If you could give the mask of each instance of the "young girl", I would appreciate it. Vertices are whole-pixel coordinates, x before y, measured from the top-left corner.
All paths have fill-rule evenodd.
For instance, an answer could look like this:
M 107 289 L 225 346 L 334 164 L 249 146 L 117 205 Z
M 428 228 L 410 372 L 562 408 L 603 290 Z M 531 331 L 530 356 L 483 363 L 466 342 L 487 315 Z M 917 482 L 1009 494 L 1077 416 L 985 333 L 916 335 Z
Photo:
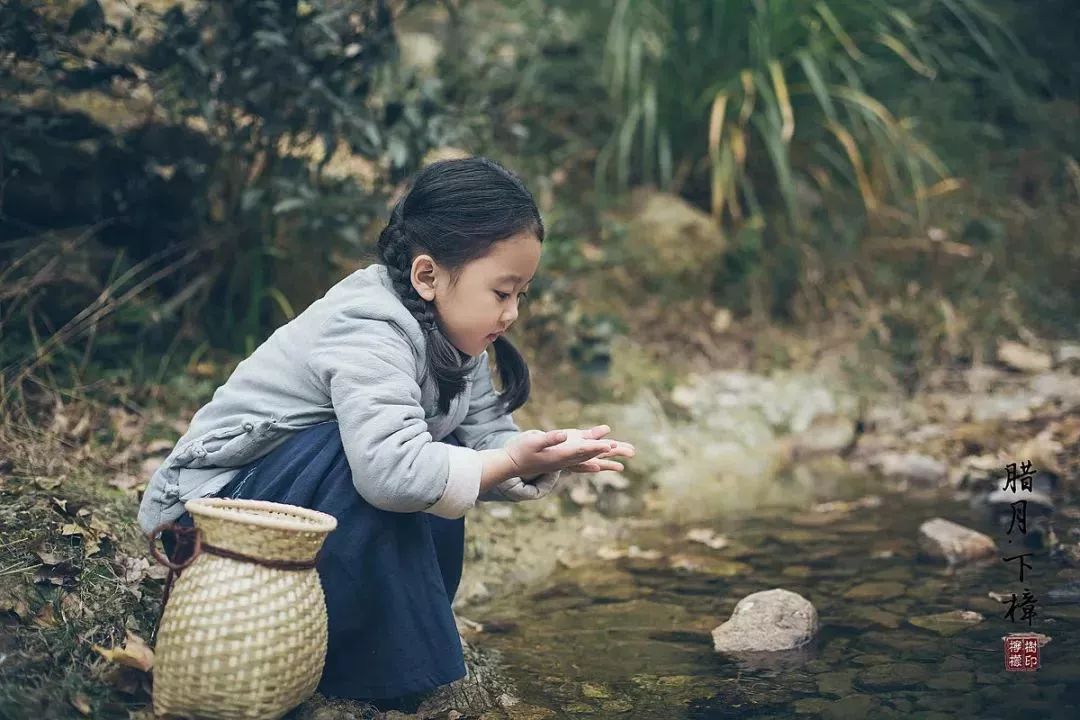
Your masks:
M 195 497 L 213 496 L 276 501 L 315 509 L 336 516 L 338 525 L 325 542 L 318 566 L 326 597 L 329 627 L 328 651 L 319 690 L 326 696 L 365 699 L 384 709 L 411 709 L 426 692 L 466 675 L 451 606 L 463 567 L 464 513 L 478 501 L 523 501 L 551 494 L 562 471 L 587 472 L 624 469 L 613 457 L 633 457 L 633 445 L 604 438 L 610 427 L 522 432 L 510 415 L 529 399 L 530 385 L 527 364 L 506 337 L 539 264 L 545 230 L 532 196 L 517 176 L 485 157 L 436 162 L 418 173 L 377 241 L 380 263 L 352 273 L 260 345 L 194 415 L 187 432 L 151 478 L 141 503 L 138 522 L 147 534 L 166 522 L 192 523 L 182 504 Z M 495 393 L 488 365 L 488 345 L 493 346 L 503 392 Z

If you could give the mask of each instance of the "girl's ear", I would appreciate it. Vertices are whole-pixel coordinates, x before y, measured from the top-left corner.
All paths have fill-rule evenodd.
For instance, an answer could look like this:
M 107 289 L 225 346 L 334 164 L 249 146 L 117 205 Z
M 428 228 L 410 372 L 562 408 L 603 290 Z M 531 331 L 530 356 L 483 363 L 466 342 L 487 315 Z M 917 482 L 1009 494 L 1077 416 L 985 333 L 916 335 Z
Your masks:
M 422 254 L 413 259 L 411 271 L 411 281 L 414 288 L 422 299 L 430 302 L 435 298 L 436 276 L 437 276 L 435 263 L 431 256 L 426 254 Z

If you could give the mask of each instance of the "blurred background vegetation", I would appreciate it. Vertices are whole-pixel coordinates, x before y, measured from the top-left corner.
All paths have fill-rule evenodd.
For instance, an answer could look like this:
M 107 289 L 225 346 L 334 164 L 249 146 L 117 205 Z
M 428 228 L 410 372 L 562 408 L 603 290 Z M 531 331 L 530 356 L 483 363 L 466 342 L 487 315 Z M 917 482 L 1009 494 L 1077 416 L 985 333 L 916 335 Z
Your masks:
M 169 377 L 244 355 L 342 277 L 369 262 L 388 204 L 407 177 L 435 157 L 488 154 L 519 172 L 539 199 L 548 229 L 543 271 L 520 337 L 548 360 L 602 374 L 615 336 L 635 332 L 635 310 L 644 302 L 673 307 L 693 298 L 748 325 L 845 323 L 862 344 L 886 350 L 910 388 L 934 364 L 978 362 L 999 337 L 1027 341 L 1080 336 L 1080 122 L 1079 5 L 1071 0 L 816 0 L 409 0 L 58 1 L 4 0 L 0 20 L 0 386 L 4 406 L 24 410 L 57 389 L 79 395 L 158 386 Z M 681 310 L 668 316 L 672 332 L 701 321 Z

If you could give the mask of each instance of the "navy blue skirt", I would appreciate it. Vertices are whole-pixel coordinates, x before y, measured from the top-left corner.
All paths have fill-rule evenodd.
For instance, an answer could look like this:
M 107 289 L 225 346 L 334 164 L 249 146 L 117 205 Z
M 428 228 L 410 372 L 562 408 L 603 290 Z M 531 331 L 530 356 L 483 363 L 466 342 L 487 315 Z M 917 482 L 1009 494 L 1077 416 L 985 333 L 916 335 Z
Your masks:
M 370 700 L 419 696 L 466 675 L 462 649 L 451 607 L 460 579 L 463 560 L 464 518 L 449 520 L 426 512 L 400 513 L 381 510 L 367 503 L 355 489 L 336 420 L 301 430 L 272 452 L 243 468 L 217 496 L 279 502 L 314 509 L 334 516 L 339 523 L 324 542 L 317 568 L 325 594 L 328 617 L 328 648 L 324 670 L 318 689 L 324 696 Z M 186 512 L 179 522 L 190 526 L 191 518 Z M 443 442 L 455 442 L 450 435 Z

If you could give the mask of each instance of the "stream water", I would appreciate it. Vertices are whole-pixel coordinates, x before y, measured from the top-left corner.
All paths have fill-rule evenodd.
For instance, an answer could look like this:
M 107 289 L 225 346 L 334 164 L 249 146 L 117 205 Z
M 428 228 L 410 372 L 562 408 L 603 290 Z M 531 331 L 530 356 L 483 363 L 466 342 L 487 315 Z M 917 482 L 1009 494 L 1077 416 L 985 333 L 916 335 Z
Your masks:
M 880 492 L 881 505 L 854 509 L 840 517 L 776 507 L 687 526 L 660 524 L 640 529 L 629 556 L 559 570 L 542 588 L 473 608 L 469 616 L 485 624 L 480 644 L 498 651 L 526 704 L 549 709 L 548 718 L 935 718 L 1080 718 L 1080 603 L 1050 604 L 1047 591 L 1076 582 L 1079 572 L 1061 568 L 1042 551 L 1033 549 L 1021 583 L 1016 560 L 954 570 L 918 558 L 918 526 L 938 515 L 989 534 L 1011 556 L 1009 539 L 1024 537 L 993 524 L 985 514 L 949 497 Z M 814 642 L 800 650 L 730 657 L 713 652 L 711 630 L 729 617 L 737 601 L 749 593 L 778 587 L 797 592 L 815 604 L 822 628 Z M 1052 638 L 1041 650 L 1041 668 L 1032 672 L 1006 672 L 1003 635 L 1036 631 Z M 992 592 L 1021 596 L 1025 587 L 1037 597 L 1033 624 L 1005 619 L 1008 606 L 988 596 Z M 982 622 L 924 628 L 910 619 L 956 610 L 971 610 L 983 614 Z M 707 527 L 731 541 L 717 550 L 684 537 L 691 528 Z

